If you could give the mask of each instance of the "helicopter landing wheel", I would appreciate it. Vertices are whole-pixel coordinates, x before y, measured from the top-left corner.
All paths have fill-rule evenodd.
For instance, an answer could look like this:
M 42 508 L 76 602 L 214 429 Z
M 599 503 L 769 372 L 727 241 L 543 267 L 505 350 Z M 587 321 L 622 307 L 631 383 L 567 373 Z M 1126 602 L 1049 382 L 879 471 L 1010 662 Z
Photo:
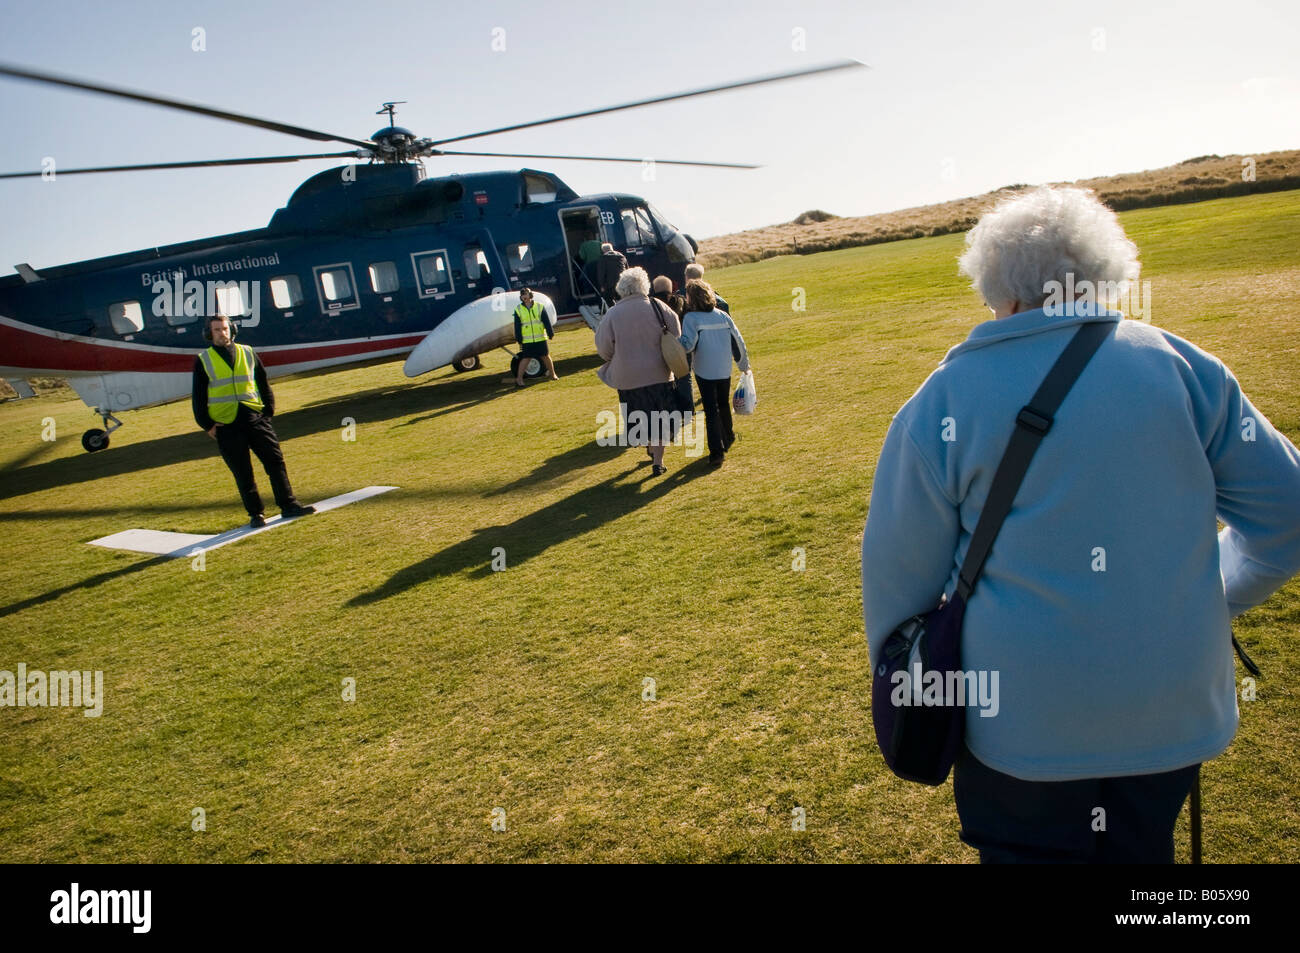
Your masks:
M 454 371 L 460 373 L 472 371 L 477 369 L 482 366 L 481 358 L 477 355 L 473 355 L 453 362 L 452 366 Z
M 105 430 L 95 428 L 88 430 L 84 433 L 81 441 L 84 450 L 90 453 L 99 451 L 108 447 L 110 442 L 108 434 Z
M 541 361 L 536 358 L 530 357 L 525 358 L 520 355 L 514 355 L 511 362 L 511 374 L 518 379 L 520 362 L 523 362 L 523 375 L 525 379 L 539 378 L 545 374 L 545 368 Z

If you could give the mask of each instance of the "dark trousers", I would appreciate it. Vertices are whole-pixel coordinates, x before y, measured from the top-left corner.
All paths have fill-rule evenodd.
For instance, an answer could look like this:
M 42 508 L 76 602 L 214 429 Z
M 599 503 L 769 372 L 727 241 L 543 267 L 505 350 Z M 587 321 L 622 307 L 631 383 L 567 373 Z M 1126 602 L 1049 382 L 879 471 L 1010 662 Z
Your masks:
M 676 379 L 674 385 L 676 400 L 676 409 L 688 416 L 694 412 L 694 398 L 690 375 L 685 375 Z
M 250 516 L 261 514 L 263 510 L 262 499 L 258 491 L 251 462 L 250 451 L 258 457 L 267 473 L 277 505 L 282 509 L 297 503 L 289 482 L 281 449 L 270 419 L 259 414 L 246 414 L 242 408 L 236 421 L 228 425 L 218 425 L 216 432 L 217 441 L 223 458 L 234 477 L 243 503 Z
M 700 391 L 702 408 L 705 415 L 707 439 L 711 460 L 721 459 L 734 440 L 731 410 L 730 378 L 715 380 L 702 378 L 697 375 L 696 381 Z
M 954 795 L 962 827 L 961 840 L 979 851 L 981 863 L 1174 863 L 1174 825 L 1200 765 L 1152 775 L 1053 782 L 1028 782 L 989 768 L 963 748 L 954 770 Z
M 674 391 L 675 410 L 681 412 L 681 423 L 683 427 L 689 424 L 690 419 L 694 412 L 694 398 L 690 375 L 688 374 L 676 379 L 673 385 Z M 679 428 L 674 417 L 671 427 L 673 440 L 675 438 Z

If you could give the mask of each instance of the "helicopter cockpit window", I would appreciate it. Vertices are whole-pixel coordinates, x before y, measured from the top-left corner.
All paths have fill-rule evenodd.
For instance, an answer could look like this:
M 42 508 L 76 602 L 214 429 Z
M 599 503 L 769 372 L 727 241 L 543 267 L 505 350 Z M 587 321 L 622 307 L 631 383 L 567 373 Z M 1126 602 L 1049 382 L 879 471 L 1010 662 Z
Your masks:
M 694 260 L 694 251 L 690 245 L 689 240 L 674 226 L 669 223 L 662 213 L 655 206 L 650 206 L 651 216 L 657 226 L 661 238 L 665 245 L 669 261 L 676 262 L 688 262 Z
M 445 250 L 411 254 L 412 260 L 415 267 L 421 298 L 447 294 L 453 291 L 453 282 Z
M 134 334 L 143 330 L 143 320 L 141 304 L 137 301 L 128 301 L 109 305 L 109 314 L 113 330 L 120 335 Z
M 534 266 L 533 259 L 530 246 L 526 243 L 519 243 L 507 246 L 507 266 L 511 272 L 517 274 L 532 271 Z
M 625 242 L 628 248 L 646 246 L 657 247 L 658 240 L 647 209 L 640 207 L 621 209 L 621 215 Z
M 523 173 L 525 187 L 526 201 L 532 203 L 548 203 L 556 201 L 557 195 L 557 188 L 555 182 L 548 177 L 533 173 Z
M 359 304 L 351 264 L 347 263 L 314 267 L 322 311 L 328 314 L 358 308 Z
M 369 267 L 369 274 L 372 290 L 378 294 L 389 294 L 398 290 L 399 282 L 396 265 L 390 261 L 371 263 Z
M 274 306 L 278 309 L 285 310 L 296 307 L 302 303 L 303 299 L 300 282 L 296 275 L 288 275 L 270 279 L 269 283 Z

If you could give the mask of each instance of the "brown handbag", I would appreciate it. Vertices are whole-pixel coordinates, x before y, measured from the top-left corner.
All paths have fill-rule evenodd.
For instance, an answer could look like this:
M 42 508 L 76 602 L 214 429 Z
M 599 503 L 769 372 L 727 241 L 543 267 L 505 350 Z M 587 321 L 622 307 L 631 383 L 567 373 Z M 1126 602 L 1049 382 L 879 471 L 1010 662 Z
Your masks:
M 656 298 L 650 296 L 649 300 L 655 315 L 661 327 L 662 333 L 660 341 L 662 354 L 665 362 L 676 378 L 682 378 L 689 375 L 690 368 L 685 349 L 678 338 L 671 333 L 662 314 L 659 309 L 662 305 Z

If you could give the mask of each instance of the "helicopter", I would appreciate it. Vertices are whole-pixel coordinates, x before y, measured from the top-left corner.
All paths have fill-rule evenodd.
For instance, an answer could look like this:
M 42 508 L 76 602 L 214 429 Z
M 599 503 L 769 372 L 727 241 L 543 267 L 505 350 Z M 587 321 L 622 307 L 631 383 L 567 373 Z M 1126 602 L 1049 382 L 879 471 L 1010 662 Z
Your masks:
M 652 275 L 667 274 L 678 288 L 699 247 L 641 196 L 619 193 L 579 195 L 554 173 L 531 168 L 428 177 L 422 160 L 450 156 L 644 163 L 642 158 L 457 151 L 441 148 L 451 143 L 607 113 L 864 66 L 853 59 L 439 139 L 422 138 L 396 123 L 397 101 L 382 104 L 389 123 L 365 141 L 146 93 L 0 64 L 0 76 L 115 97 L 355 148 L 340 152 L 2 173 L 0 179 L 338 159 L 352 160 L 307 178 L 265 227 L 40 269 L 24 262 L 0 282 L 0 377 L 62 376 L 103 424 L 82 434 L 82 447 L 92 453 L 108 448 L 111 433 L 123 424 L 114 414 L 171 402 L 191 394 L 194 355 L 204 348 L 205 315 L 224 314 L 257 351 L 270 378 L 408 356 L 403 371 L 412 378 L 446 366 L 463 373 L 481 367 L 481 355 L 500 348 L 511 354 L 511 374 L 522 358 L 528 378 L 542 374 L 540 362 L 511 353 L 514 309 L 524 286 L 533 290 L 557 331 L 596 327 L 609 303 L 595 282 L 595 263 L 605 242 Z M 656 164 L 752 169 L 750 164 L 654 158 Z

